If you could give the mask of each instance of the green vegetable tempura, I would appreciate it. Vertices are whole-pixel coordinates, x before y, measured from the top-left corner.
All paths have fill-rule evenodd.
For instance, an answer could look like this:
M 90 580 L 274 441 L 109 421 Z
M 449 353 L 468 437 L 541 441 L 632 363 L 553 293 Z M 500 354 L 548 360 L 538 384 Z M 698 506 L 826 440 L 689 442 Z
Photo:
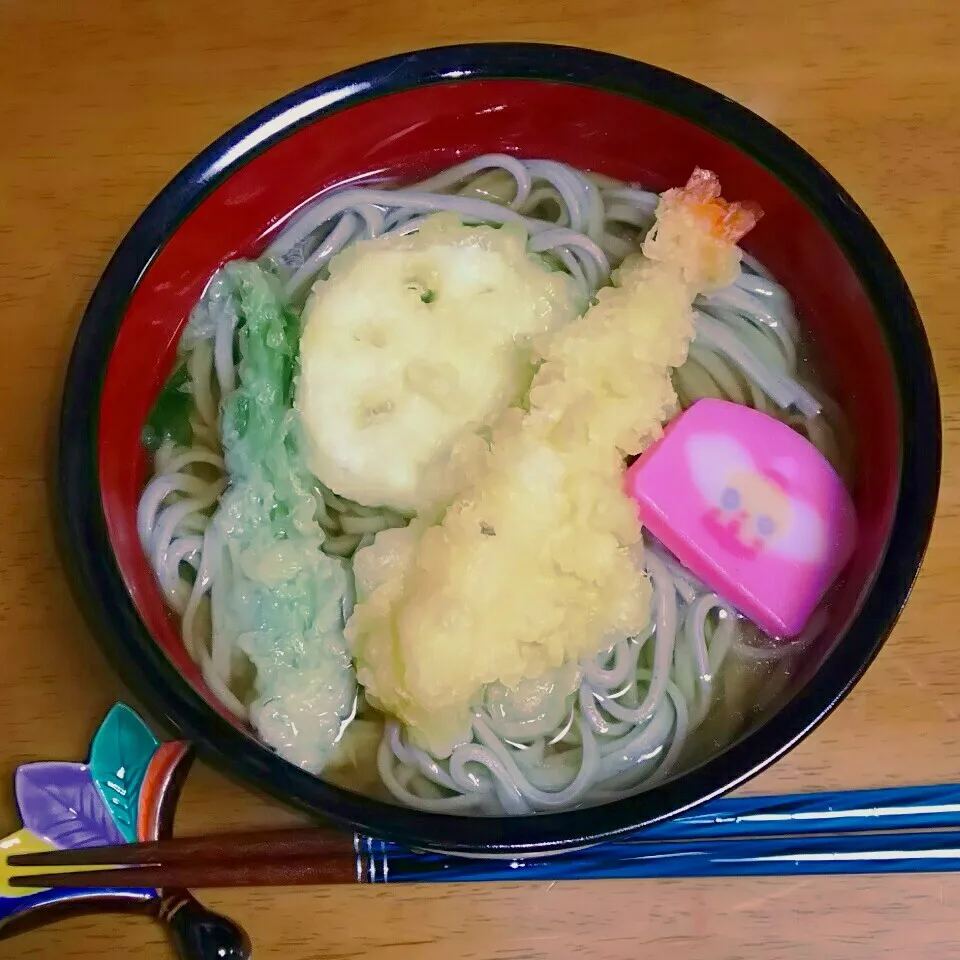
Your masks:
M 211 591 L 214 635 L 246 654 L 256 669 L 256 696 L 250 707 L 251 718 L 266 740 L 301 765 L 316 770 L 324 765 L 356 703 L 355 677 L 343 636 L 343 606 L 350 589 L 350 576 L 341 560 L 325 555 L 321 549 L 325 536 L 315 518 L 318 511 L 315 481 L 301 464 L 299 423 L 291 407 L 300 329 L 297 317 L 284 307 L 275 278 L 253 263 L 231 263 L 223 270 L 239 315 L 237 386 L 222 398 L 221 431 L 229 482 L 210 527 L 210 534 L 220 540 L 223 565 Z

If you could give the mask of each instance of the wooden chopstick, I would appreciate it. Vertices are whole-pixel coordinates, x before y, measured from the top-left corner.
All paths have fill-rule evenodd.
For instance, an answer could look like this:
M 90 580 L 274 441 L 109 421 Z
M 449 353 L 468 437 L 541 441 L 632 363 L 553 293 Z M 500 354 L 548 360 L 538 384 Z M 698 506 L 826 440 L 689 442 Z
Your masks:
M 115 866 L 129 865 L 164 866 L 202 861 L 223 862 L 242 860 L 305 858 L 321 858 L 342 853 L 353 855 L 352 836 L 341 832 L 310 827 L 284 830 L 258 831 L 170 839 L 112 846 L 60 850 L 9 856 L 8 861 L 11 866 L 38 867 L 104 865 Z M 82 874 L 89 879 L 90 872 Z
M 329 853 L 322 857 L 269 860 L 237 860 L 182 862 L 164 866 L 132 866 L 113 869 L 44 874 L 27 874 L 10 877 L 7 882 L 13 887 L 48 888 L 78 887 L 101 888 L 188 888 L 363 883 L 363 877 L 358 874 L 356 856 L 351 852 Z

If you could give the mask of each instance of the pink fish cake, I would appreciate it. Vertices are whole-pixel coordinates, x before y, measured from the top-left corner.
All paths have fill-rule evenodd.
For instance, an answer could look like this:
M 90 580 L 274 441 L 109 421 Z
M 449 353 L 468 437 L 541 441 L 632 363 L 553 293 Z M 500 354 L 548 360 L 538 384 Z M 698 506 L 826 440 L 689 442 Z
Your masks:
M 825 593 L 850 558 L 856 538 L 856 517 L 851 497 L 833 467 L 810 442 L 782 422 L 751 408 L 726 401 L 705 399 L 694 404 L 667 427 L 664 437 L 647 451 L 626 471 L 626 491 L 637 502 L 641 521 L 687 568 L 730 604 L 772 636 L 796 637 Z

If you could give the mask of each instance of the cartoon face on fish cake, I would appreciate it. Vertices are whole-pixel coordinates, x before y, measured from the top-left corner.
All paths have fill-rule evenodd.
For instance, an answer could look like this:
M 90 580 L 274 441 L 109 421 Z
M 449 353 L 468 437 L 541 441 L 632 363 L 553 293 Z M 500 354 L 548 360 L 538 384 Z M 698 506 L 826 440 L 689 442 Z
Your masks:
M 799 634 L 817 603 L 850 557 L 855 537 L 855 515 L 850 496 L 832 467 L 809 441 L 769 415 L 725 401 L 702 399 L 671 424 L 663 440 L 638 460 L 627 473 L 627 491 L 637 501 L 642 522 L 692 571 L 732 605 L 766 631 L 779 637 Z
M 817 509 L 794 493 L 794 484 L 802 467 L 796 459 L 785 457 L 775 458 L 765 467 L 759 467 L 746 447 L 727 432 L 698 432 L 688 437 L 683 446 L 691 478 L 708 506 L 702 516 L 702 523 L 714 538 L 733 555 L 752 560 L 764 554 L 810 563 L 822 563 L 827 547 L 825 524 Z

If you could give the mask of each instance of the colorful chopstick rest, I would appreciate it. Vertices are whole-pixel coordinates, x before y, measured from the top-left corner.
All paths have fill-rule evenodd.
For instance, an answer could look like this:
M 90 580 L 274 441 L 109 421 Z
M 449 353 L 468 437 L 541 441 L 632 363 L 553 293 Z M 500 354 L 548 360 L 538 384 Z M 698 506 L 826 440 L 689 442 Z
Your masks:
M 41 889 L 9 885 L 10 876 L 26 872 L 43 872 L 42 868 L 14 867 L 6 859 L 11 855 L 161 839 L 171 836 L 175 809 L 192 755 L 189 744 L 178 740 L 160 743 L 137 713 L 120 702 L 110 710 L 92 740 L 88 763 L 44 761 L 21 765 L 14 776 L 14 789 L 23 827 L 0 841 L 0 941 L 19 931 L 56 920 L 73 912 L 109 911 L 140 907 L 166 925 L 180 960 L 249 960 L 252 950 L 245 932 L 229 919 L 204 908 L 184 889 L 163 889 L 68 887 Z

